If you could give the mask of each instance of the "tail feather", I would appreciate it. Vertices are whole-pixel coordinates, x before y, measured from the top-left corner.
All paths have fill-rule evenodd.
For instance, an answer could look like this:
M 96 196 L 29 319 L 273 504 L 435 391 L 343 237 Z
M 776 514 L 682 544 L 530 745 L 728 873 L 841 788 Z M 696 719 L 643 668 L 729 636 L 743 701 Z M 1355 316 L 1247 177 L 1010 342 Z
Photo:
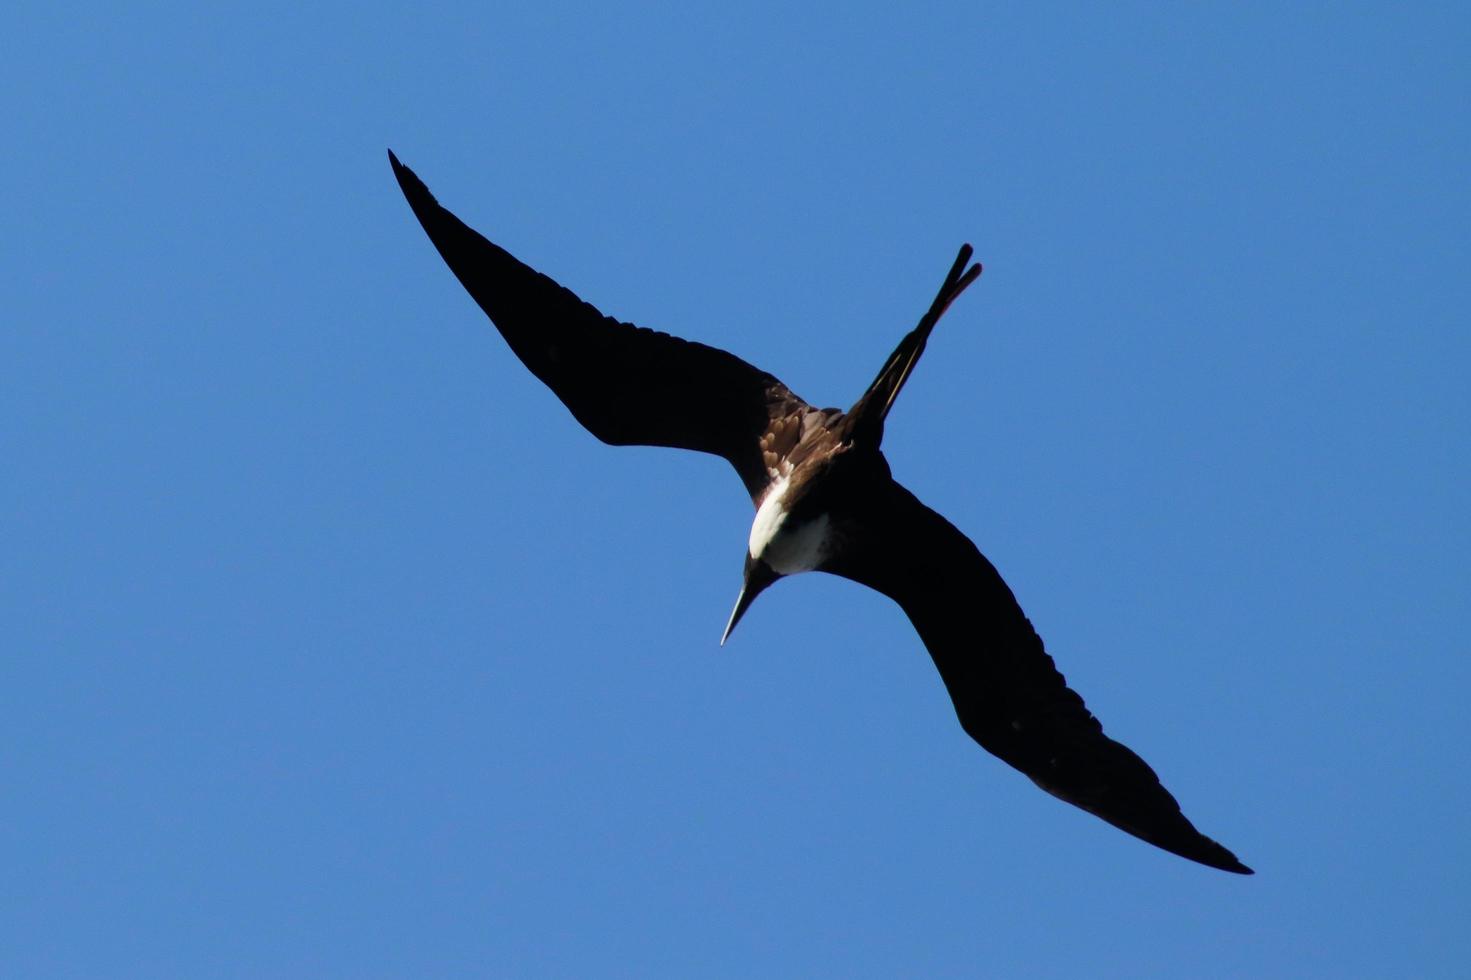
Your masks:
M 983 272 L 980 263 L 969 264 L 973 251 L 969 244 L 964 244 L 931 305 L 914 330 L 904 337 L 867 390 L 849 412 L 844 435 L 847 440 L 869 442 L 876 447 L 882 438 L 883 422 L 925 348 L 929 334 L 951 304 Z

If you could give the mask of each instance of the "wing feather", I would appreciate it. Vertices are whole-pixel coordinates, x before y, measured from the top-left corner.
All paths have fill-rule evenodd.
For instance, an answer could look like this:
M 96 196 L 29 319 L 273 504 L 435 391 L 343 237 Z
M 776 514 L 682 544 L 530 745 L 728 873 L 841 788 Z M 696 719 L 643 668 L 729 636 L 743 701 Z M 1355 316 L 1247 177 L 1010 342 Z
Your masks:
M 1070 689 L 999 573 L 965 535 L 895 482 L 875 503 L 874 513 L 853 523 L 853 533 L 863 535 L 862 562 L 826 569 L 869 586 L 893 598 L 906 613 L 930 653 L 953 702 L 962 727 L 980 745 L 1033 780 L 1041 788 L 1156 846 L 1209 866 L 1244 874 L 1252 873 L 1228 849 L 1197 831 L 1147 762 L 1129 748 L 1107 736 L 1078 693 Z
M 449 267 L 530 371 L 546 384 L 591 434 L 612 445 L 647 445 L 689 449 L 723 456 L 733 465 L 754 500 L 760 496 L 770 479 L 760 440 L 773 419 L 798 415 L 811 408 L 776 378 L 726 351 L 614 320 L 474 231 L 436 201 L 422 181 L 389 151 L 394 173 L 413 211 Z

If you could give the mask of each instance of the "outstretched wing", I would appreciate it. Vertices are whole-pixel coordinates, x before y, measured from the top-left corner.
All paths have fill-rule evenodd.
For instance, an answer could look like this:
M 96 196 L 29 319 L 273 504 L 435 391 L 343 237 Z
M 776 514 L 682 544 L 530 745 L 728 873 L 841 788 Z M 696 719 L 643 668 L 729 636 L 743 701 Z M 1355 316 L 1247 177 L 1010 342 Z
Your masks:
M 1197 831 L 1147 763 L 1129 748 L 1108 737 L 1077 693 L 1070 689 L 999 573 L 966 536 L 898 484 L 892 482 L 868 517 L 857 520 L 850 533 L 863 536 L 862 561 L 825 569 L 876 589 L 899 602 L 930 652 L 951 697 L 964 730 L 986 749 L 1032 779 L 1041 788 L 1152 844 L 1200 863 L 1241 874 L 1253 873 L 1228 850 Z
M 810 407 L 771 375 L 722 350 L 614 320 L 478 234 L 437 202 L 422 181 L 388 152 L 398 182 L 419 221 L 448 265 L 530 371 L 548 386 L 586 429 L 599 439 L 613 445 L 651 445 L 695 450 L 722 456 L 733 465 L 754 500 L 762 494 L 770 478 L 760 442 L 772 420 L 802 414 Z

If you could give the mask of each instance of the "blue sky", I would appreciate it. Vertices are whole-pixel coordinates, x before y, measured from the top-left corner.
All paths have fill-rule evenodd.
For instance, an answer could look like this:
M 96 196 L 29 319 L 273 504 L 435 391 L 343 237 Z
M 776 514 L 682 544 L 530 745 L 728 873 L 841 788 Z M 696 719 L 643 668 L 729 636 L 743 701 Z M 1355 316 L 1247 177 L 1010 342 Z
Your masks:
M 413 11 L 358 5 L 22 5 L 6 14 L 0 340 L 0 784 L 0 972 L 9 977 L 839 976 L 1454 976 L 1468 965 L 1468 535 L 1471 18 L 1462 5 L 832 5 L 444 5 Z M 751 505 L 727 465 L 710 457 L 597 444 L 515 360 L 434 253 L 391 181 L 388 145 L 463 219 L 611 314 L 736 351 L 818 404 L 848 405 L 920 314 L 961 241 L 972 241 L 987 272 L 946 317 L 890 421 L 885 445 L 898 478 L 973 537 L 1003 572 L 1070 680 L 1113 734 L 1150 760 L 1196 823 L 1259 871 L 1243 880 L 1166 855 L 1046 796 L 964 737 L 921 645 L 895 606 L 840 580 L 806 575 L 765 593 L 724 650 L 716 644 L 738 586 Z

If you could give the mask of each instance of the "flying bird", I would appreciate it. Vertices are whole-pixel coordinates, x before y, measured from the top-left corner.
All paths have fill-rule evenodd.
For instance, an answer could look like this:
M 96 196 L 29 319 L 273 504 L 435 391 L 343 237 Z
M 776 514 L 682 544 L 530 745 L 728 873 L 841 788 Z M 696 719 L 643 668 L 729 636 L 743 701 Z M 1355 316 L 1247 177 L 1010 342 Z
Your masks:
M 947 307 L 982 273 L 969 245 L 963 246 L 932 303 L 849 411 L 813 407 L 774 376 L 725 351 L 614 320 L 480 235 L 439 204 L 421 180 L 389 151 L 390 163 L 411 208 L 444 260 L 522 361 L 595 437 L 608 444 L 665 446 L 715 454 L 731 463 L 755 505 L 740 592 L 720 642 L 724 643 L 757 596 L 781 578 L 807 571 L 825 571 L 865 585 L 893 599 L 907 615 L 935 663 L 965 733 L 1044 790 L 1156 846 L 1199 863 L 1239 874 L 1253 873 L 1222 845 L 1198 832 L 1149 766 L 1132 750 L 1107 736 L 1077 693 L 1070 689 L 1000 574 L 965 535 L 894 480 L 880 447 L 886 418 Z

